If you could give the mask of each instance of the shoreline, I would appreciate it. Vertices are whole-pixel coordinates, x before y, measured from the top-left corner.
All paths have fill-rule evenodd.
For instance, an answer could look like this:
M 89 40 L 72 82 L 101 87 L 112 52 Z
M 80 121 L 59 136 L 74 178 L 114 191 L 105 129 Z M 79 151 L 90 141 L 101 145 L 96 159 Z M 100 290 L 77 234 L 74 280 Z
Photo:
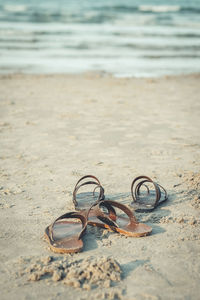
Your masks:
M 109 75 L 88 72 L 83 74 L 39 74 L 0 75 L 0 219 L 1 229 L 0 258 L 1 262 L 0 283 L 2 300 L 28 298 L 31 294 L 31 299 L 66 299 L 66 294 L 69 299 L 112 299 L 114 292 L 120 300 L 175 299 L 197 299 L 200 291 L 199 284 L 199 273 L 200 263 L 198 259 L 200 243 L 199 235 L 200 153 L 199 113 L 200 109 L 199 99 L 200 89 L 199 84 L 200 74 L 161 77 L 157 78 L 116 78 Z M 60 281 L 52 282 L 48 276 L 37 282 L 28 280 L 30 273 L 29 268 L 50 256 L 63 262 L 63 256 L 50 251 L 43 239 L 44 230 L 55 218 L 72 209 L 72 192 L 77 179 L 86 174 L 93 174 L 99 178 L 105 189 L 105 194 L 108 198 L 127 204 L 131 203 L 130 186 L 133 178 L 139 175 L 147 175 L 165 187 L 169 194 L 169 200 L 150 213 L 135 213 L 138 220 L 151 226 L 154 230 L 150 236 L 142 238 L 129 238 L 90 227 L 84 241 L 84 248 L 81 253 L 64 256 L 68 262 L 84 260 L 90 257 L 97 259 L 102 256 L 111 257 L 120 264 L 122 271 L 122 279 L 110 288 L 98 287 L 90 291 L 67 286 Z
M 128 76 L 118 76 L 112 73 L 111 73 L 104 71 L 92 71 L 88 70 L 90 71 L 77 72 L 73 73 L 64 73 L 60 72 L 56 73 L 48 72 L 50 73 L 43 73 L 39 72 L 37 73 L 33 72 L 27 73 L 26 72 L 0 73 L 0 78 L 2 78 L 12 76 L 16 77 L 23 76 L 27 77 L 31 76 L 40 77 L 53 77 L 57 76 L 76 77 L 85 77 L 89 76 L 98 77 L 104 77 L 120 79 L 148 79 L 165 79 L 172 78 L 185 77 L 189 77 L 193 76 L 196 77 L 200 76 L 200 72 L 183 73 L 177 74 L 167 74 L 159 76 L 160 75 L 150 76 L 136 76 L 132 75 Z

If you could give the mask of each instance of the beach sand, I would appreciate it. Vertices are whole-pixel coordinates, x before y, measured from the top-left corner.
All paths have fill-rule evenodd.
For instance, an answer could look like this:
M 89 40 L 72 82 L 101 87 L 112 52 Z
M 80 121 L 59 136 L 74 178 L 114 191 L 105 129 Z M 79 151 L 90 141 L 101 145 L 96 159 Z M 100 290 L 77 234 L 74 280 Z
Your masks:
M 199 299 L 200 289 L 200 223 L 199 219 L 200 207 L 200 107 L 200 75 L 195 75 L 149 79 L 114 78 L 107 74 L 86 73 L 81 75 L 0 75 L 0 82 L 0 248 L 0 299 L 125 299 L 129 300 L 180 299 Z M 55 254 L 49 250 L 48 245 L 43 239 L 44 230 L 55 218 L 72 209 L 72 192 L 77 179 L 86 174 L 92 174 L 98 177 L 105 189 L 105 197 L 127 204 L 131 202 L 130 188 L 133 178 L 139 175 L 148 175 L 164 186 L 169 194 L 169 200 L 150 213 L 136 213 L 138 220 L 152 226 L 153 232 L 149 237 L 131 238 L 96 228 L 89 228 L 84 240 L 84 248 L 81 253 L 72 255 Z M 73 265 L 75 271 L 87 264 L 87 259 L 91 259 L 98 266 L 102 265 L 102 258 L 108 267 L 110 258 L 120 266 L 120 271 L 114 268 L 113 283 L 105 276 L 94 286 L 89 282 L 79 288 L 77 282 L 69 284 L 64 283 L 59 272 L 65 264 L 66 269 Z M 99 271 L 92 267 L 94 273 Z

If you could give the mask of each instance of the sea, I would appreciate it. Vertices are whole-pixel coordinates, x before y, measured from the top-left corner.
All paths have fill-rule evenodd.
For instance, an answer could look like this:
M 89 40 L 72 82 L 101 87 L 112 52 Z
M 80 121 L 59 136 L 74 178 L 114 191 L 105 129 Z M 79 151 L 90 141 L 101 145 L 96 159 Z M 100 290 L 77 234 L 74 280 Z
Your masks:
M 96 72 L 108 73 L 118 77 L 151 77 L 195 73 L 200 73 L 200 0 L 73 0 L 0 0 L 0 73 L 38 73 L 42 74 Z

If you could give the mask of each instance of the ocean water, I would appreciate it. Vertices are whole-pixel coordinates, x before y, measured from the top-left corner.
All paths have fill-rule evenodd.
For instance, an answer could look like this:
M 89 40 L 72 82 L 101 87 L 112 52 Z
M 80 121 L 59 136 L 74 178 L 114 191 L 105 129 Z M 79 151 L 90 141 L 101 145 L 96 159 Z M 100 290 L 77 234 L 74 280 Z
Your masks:
M 141 77 L 160 76 L 170 74 L 184 74 L 196 72 L 200 72 L 200 0 L 101 0 L 97 1 L 89 0 L 0 0 L 0 73 L 14 73 L 18 72 L 31 73 L 76 73 L 90 71 L 108 72 L 118 76 L 134 76 Z

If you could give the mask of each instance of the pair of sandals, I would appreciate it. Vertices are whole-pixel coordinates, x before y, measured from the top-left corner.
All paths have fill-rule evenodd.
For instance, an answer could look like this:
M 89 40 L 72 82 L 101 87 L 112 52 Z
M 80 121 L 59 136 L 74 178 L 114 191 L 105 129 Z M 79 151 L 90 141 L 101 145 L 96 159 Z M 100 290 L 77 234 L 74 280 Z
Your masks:
M 152 230 L 150 226 L 138 222 L 131 209 L 127 206 L 115 201 L 105 199 L 104 190 L 98 178 L 92 175 L 87 175 L 78 180 L 73 192 L 73 201 L 76 211 L 66 213 L 61 216 L 45 229 L 45 237 L 49 244 L 52 251 L 59 253 L 73 253 L 80 252 L 83 247 L 83 237 L 86 232 L 87 225 L 96 226 L 128 236 L 133 237 L 142 237 L 150 234 Z M 147 176 L 139 176 L 132 181 L 131 188 L 131 192 L 133 200 L 130 205 L 135 211 L 151 211 L 168 198 L 166 190 L 160 185 Z M 88 185 L 96 186 L 92 192 L 79 192 L 79 189 Z M 124 215 L 117 214 L 116 209 L 123 211 Z M 149 189 L 152 184 L 153 190 Z M 86 181 L 89 177 L 90 181 Z

